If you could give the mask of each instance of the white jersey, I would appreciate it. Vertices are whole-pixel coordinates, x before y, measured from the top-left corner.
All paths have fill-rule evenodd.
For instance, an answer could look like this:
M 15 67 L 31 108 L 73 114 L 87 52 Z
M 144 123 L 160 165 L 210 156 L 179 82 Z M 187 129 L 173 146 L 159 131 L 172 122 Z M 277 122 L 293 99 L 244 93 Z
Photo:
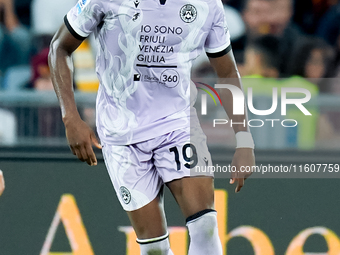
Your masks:
M 190 107 L 192 99 L 196 95 L 189 95 L 193 91 L 190 84 L 190 71 L 193 60 L 198 57 L 204 48 L 210 58 L 225 55 L 230 49 L 230 41 L 222 3 L 218 0 L 80 0 L 76 6 L 70 10 L 65 19 L 65 23 L 71 33 L 78 39 L 84 39 L 94 31 L 98 44 L 96 69 L 100 82 L 97 98 L 97 130 L 102 142 L 108 144 L 123 145 L 136 143 L 150 139 L 190 125 Z

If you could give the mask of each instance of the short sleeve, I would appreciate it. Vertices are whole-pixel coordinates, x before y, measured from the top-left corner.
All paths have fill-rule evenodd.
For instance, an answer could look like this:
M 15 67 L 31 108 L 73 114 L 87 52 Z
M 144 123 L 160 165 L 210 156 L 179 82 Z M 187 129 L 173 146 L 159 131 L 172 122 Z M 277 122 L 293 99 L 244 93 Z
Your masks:
M 231 50 L 230 35 L 229 31 L 225 17 L 225 14 L 222 2 L 219 2 L 222 0 L 216 0 L 217 2 L 216 7 L 213 24 L 211 29 L 206 39 L 205 45 L 205 49 L 207 56 L 211 58 L 218 57 L 222 56 L 226 54 Z
M 79 40 L 83 40 L 91 34 L 102 21 L 104 14 L 103 0 L 79 0 L 77 4 L 68 12 L 64 19 L 65 24 L 68 29 L 73 36 Z

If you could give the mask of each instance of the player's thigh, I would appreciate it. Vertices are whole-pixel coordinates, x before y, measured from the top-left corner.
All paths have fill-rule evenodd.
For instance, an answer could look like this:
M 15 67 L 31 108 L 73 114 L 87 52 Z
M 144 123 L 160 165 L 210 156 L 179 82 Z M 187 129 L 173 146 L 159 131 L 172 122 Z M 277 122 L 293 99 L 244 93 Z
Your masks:
M 206 209 L 214 209 L 214 183 L 212 177 L 185 177 L 185 178 L 174 180 L 166 184 L 167 185 L 175 198 L 181 209 L 183 214 L 186 218 L 196 213 Z
M 102 150 L 105 162 L 109 175 L 118 198 L 123 208 L 127 213 L 139 239 L 146 239 L 164 235 L 166 232 L 166 224 L 162 202 L 163 186 L 164 184 L 154 166 L 152 160 L 152 151 L 148 150 L 144 151 L 139 150 L 137 145 L 120 146 L 110 145 L 104 145 Z
M 163 206 L 162 199 L 159 195 L 156 198 L 145 206 L 141 208 L 134 211 L 128 211 L 127 213 L 131 223 L 136 233 L 138 239 L 148 239 L 157 237 L 165 235 L 167 232 L 167 226 Z
M 205 170 L 212 165 L 211 157 L 206 144 L 206 137 L 199 126 L 192 126 L 189 128 L 175 131 L 168 135 L 167 143 L 155 150 L 154 151 L 154 163 L 158 172 L 162 178 L 163 182 L 167 184 L 178 203 L 184 215 L 189 216 L 205 209 L 211 209 L 214 205 L 214 195 L 213 174 Z

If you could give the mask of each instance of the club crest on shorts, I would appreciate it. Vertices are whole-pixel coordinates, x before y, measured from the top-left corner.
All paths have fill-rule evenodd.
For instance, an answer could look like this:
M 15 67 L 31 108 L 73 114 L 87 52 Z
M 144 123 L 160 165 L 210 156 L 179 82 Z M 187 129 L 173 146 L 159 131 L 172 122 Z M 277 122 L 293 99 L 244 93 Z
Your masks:
M 129 191 L 126 187 L 122 186 L 120 188 L 120 193 L 123 200 L 125 204 L 129 204 L 131 200 L 131 195 Z
M 187 23 L 191 23 L 192 22 L 196 19 L 197 15 L 197 11 L 195 7 L 194 6 L 190 4 L 187 4 L 183 6 L 180 11 L 180 16 L 183 21 Z

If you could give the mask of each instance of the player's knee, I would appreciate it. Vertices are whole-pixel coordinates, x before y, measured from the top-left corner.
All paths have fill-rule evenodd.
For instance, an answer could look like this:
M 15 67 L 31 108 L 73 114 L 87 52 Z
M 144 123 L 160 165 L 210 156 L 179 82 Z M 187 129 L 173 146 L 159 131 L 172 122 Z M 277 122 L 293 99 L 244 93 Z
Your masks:
M 211 209 L 208 209 L 201 211 L 191 216 L 186 219 L 187 225 L 191 239 L 194 239 L 199 236 L 199 239 L 206 241 L 211 240 L 209 239 L 215 238 L 215 236 L 218 230 L 217 215 L 216 211 Z
M 173 254 L 170 249 L 170 246 L 168 236 L 168 232 L 166 235 L 154 238 L 148 239 L 137 239 L 137 241 L 140 245 L 141 253 L 141 255 L 168 255 Z

